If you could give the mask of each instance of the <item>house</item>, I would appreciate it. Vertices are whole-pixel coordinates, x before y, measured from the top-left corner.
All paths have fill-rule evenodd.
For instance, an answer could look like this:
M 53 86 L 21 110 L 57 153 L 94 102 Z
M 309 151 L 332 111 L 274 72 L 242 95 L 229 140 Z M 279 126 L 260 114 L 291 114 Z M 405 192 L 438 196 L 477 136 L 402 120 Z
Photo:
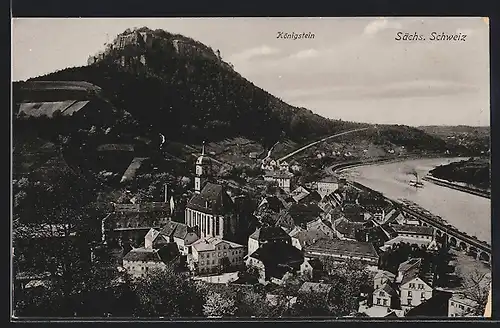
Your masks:
M 398 269 L 398 276 L 396 277 L 396 281 L 399 285 L 401 304 L 402 309 L 406 311 L 410 310 L 410 309 L 419 305 L 432 297 L 433 291 L 432 285 L 425 276 L 425 273 L 422 269 L 422 258 L 414 258 L 402 263 L 401 263 Z
M 287 171 L 288 171 L 290 167 L 289 163 L 285 161 L 281 161 L 280 163 L 279 161 L 279 166 L 280 170 Z
M 314 281 L 319 279 L 321 276 L 323 272 L 323 267 L 322 263 L 319 259 L 315 258 L 305 258 L 303 263 L 301 264 L 300 269 L 300 273 L 310 279 Z
M 399 302 L 399 298 L 397 293 L 395 289 L 388 283 L 384 283 L 383 285 L 373 291 L 373 306 L 380 306 L 388 308 L 386 309 L 391 309 L 397 307 Z
M 317 220 L 311 221 L 306 224 L 306 230 L 319 230 L 321 231 L 330 238 L 335 238 L 337 234 L 336 233 L 332 226 L 332 225 L 329 221 L 319 218 Z
M 317 297 L 321 297 L 325 302 L 327 302 L 331 301 L 333 295 L 332 294 L 333 285 L 329 284 L 322 283 L 308 282 L 304 282 L 301 286 L 298 291 L 298 297 L 300 298 L 302 295 L 307 294 L 313 294 Z
M 106 243 L 115 244 L 131 243 L 133 245 L 138 246 L 143 243 L 145 236 L 151 228 L 158 230 L 165 226 L 170 220 L 170 211 L 167 204 L 160 203 L 166 206 L 155 206 L 155 204 L 115 204 L 114 211 L 105 216 L 101 222 L 101 231 L 102 241 Z
M 165 245 L 169 243 L 169 238 L 165 236 L 159 231 L 153 228 L 151 228 L 148 232 L 145 237 L 145 248 L 148 249 L 158 249 Z
M 288 172 L 282 171 L 267 171 L 264 176 L 264 181 L 271 182 L 275 182 L 277 183 L 279 188 L 283 189 L 286 193 L 290 192 L 291 188 L 291 180 L 293 176 L 293 174 Z
M 395 246 L 396 245 L 402 243 L 404 243 L 412 245 L 424 246 L 428 249 L 435 249 L 436 244 L 435 241 L 431 240 L 413 237 L 399 236 L 397 236 L 393 238 L 384 242 L 384 245 L 380 248 L 384 251 Z
M 406 221 L 406 219 L 402 212 L 398 209 L 390 205 L 385 208 L 381 209 L 376 213 L 374 215 L 374 219 L 377 223 L 382 224 L 391 223 L 395 223 L 400 224 Z
M 267 171 L 272 171 L 275 169 L 276 163 L 272 158 L 268 157 L 262 159 L 261 164 L 261 169 Z
M 372 243 L 344 240 L 321 239 L 315 243 L 305 248 L 305 255 L 308 257 L 328 257 L 332 258 L 336 261 L 342 262 L 348 260 L 362 261 L 370 265 L 378 265 L 379 257 Z
M 290 193 L 291 196 L 296 203 L 298 203 L 305 198 L 311 193 L 303 187 L 301 186 L 300 186 L 298 187 Z
M 344 240 L 356 240 L 356 232 L 363 229 L 364 225 L 364 221 L 362 222 L 354 222 L 349 220 L 344 216 L 343 216 L 333 222 L 333 229 L 335 233 L 337 238 Z
M 447 292 L 438 290 L 435 290 L 432 297 L 426 301 L 408 311 L 405 316 L 410 318 L 415 317 L 425 317 L 429 318 L 434 317 L 445 317 L 449 316 L 448 311 L 449 303 L 452 293 Z
M 192 244 L 199 239 L 198 227 L 190 227 L 185 224 L 173 221 L 169 221 L 160 232 L 161 236 L 169 242 L 173 242 L 177 244 L 180 252 L 182 255 L 186 255 L 190 253 Z
M 185 211 L 185 222 L 188 227 L 198 227 L 201 238 L 210 237 L 218 237 L 229 241 L 237 232 L 238 226 L 237 217 L 234 212 L 234 203 L 224 187 L 221 185 L 207 182 L 203 188 L 199 193 L 195 193 L 193 197 L 188 202 Z
M 305 247 L 314 243 L 318 240 L 325 238 L 329 238 L 323 231 L 316 229 L 301 230 L 299 231 L 294 229 L 290 234 L 293 246 L 300 250 L 304 249 Z
M 374 278 L 374 288 L 375 290 L 387 283 L 390 284 L 394 283 L 396 276 L 392 273 L 388 271 L 382 270 L 378 270 Z
M 259 281 L 283 281 L 285 276 L 295 274 L 300 271 L 300 267 L 304 261 L 304 257 L 302 252 L 288 243 L 265 243 L 255 251 L 247 256 L 245 263 L 247 267 L 255 267 L 259 273 Z
M 434 230 L 432 227 L 426 226 L 403 225 L 392 224 L 391 226 L 392 230 L 398 235 L 396 236 L 409 237 L 425 240 L 430 243 L 433 239 L 434 234 Z
M 255 232 L 250 235 L 248 239 L 248 255 L 254 252 L 263 245 L 269 243 L 280 243 L 291 244 L 292 242 L 291 238 L 286 232 L 283 228 L 274 226 L 262 226 L 264 227 L 257 228 Z
M 337 208 L 341 208 L 343 203 L 343 199 L 341 194 L 335 191 L 335 192 L 326 195 L 322 200 L 318 202 L 318 206 L 326 213 L 329 213 L 332 209 Z
M 192 253 L 189 259 L 189 266 L 194 272 L 203 274 L 206 273 L 210 273 L 223 272 L 230 268 L 238 269 L 244 264 L 243 259 L 246 255 L 245 246 L 216 237 L 209 237 L 211 238 L 198 239 L 192 246 Z
M 290 170 L 293 172 L 297 172 L 301 171 L 301 166 L 297 164 L 293 164 L 290 166 Z
M 339 184 L 337 178 L 336 178 L 332 176 L 329 176 L 324 178 L 317 182 L 317 191 L 323 199 L 325 196 L 330 194 L 334 192 L 339 189 Z
M 301 226 L 302 228 L 306 228 L 307 224 L 318 219 L 323 212 L 318 206 L 318 205 L 313 203 L 305 204 L 299 203 L 301 204 L 292 204 L 285 213 L 288 217 L 288 221 L 296 226 Z
M 148 272 L 154 269 L 165 269 L 167 266 L 180 263 L 180 256 L 176 243 L 170 243 L 157 250 L 155 249 L 137 248 L 133 249 L 123 257 L 123 268 L 134 278 L 141 278 L 146 276 Z
M 449 299 L 448 304 L 448 317 L 463 317 L 474 316 L 474 309 L 478 306 L 477 302 L 465 296 L 458 293 L 454 293 Z

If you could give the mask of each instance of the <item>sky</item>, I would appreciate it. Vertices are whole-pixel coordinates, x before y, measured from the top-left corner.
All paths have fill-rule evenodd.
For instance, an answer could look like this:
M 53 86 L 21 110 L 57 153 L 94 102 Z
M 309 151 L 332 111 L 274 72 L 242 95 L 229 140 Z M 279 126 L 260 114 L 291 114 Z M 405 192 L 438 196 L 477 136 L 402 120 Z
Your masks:
M 69 67 L 86 65 L 88 57 L 104 49 L 104 44 L 111 41 L 126 29 L 145 26 L 187 36 L 219 50 L 223 59 L 233 64 L 236 71 L 255 84 L 291 105 L 304 107 L 326 117 L 353 121 L 386 124 L 427 125 L 463 125 L 484 126 L 490 124 L 489 83 L 489 28 L 487 19 L 479 17 L 431 18 L 376 17 L 346 18 L 168 18 L 141 19 L 129 18 L 13 18 L 12 31 L 12 77 L 15 82 Z M 431 41 L 431 32 L 466 35 L 465 41 Z M 294 40 L 277 38 L 278 32 L 313 33 L 315 37 Z M 421 35 L 427 39 L 419 41 L 395 40 L 398 32 Z

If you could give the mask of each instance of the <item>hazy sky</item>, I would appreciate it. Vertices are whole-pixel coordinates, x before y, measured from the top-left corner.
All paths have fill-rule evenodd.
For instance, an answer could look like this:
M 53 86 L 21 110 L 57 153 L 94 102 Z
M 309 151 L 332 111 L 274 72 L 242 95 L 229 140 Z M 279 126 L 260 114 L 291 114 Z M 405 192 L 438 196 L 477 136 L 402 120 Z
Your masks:
M 487 20 L 481 18 L 295 18 L 145 19 L 112 19 L 108 18 L 62 19 L 13 19 L 13 80 L 23 80 L 68 67 L 86 65 L 88 56 L 104 49 L 104 44 L 126 29 L 145 26 L 191 37 L 219 50 L 224 60 L 232 63 L 237 71 L 255 84 L 293 105 L 302 106 L 327 117 L 366 122 L 418 125 L 444 124 L 489 125 L 489 29 Z M 432 31 L 438 32 L 467 34 L 465 41 L 429 41 Z M 279 32 L 314 33 L 315 39 L 276 39 Z M 422 34 L 426 41 L 395 41 L 398 31 Z

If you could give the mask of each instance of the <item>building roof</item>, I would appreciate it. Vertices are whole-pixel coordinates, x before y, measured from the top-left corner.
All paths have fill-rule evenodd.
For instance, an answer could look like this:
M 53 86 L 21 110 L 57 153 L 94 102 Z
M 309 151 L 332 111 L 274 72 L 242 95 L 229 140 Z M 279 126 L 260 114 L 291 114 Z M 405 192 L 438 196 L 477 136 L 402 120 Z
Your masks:
M 155 262 L 161 262 L 162 260 L 158 253 L 158 251 L 153 249 L 139 248 L 135 248 L 137 249 L 133 249 L 123 257 L 123 260 L 130 261 L 134 261 Z
M 338 179 L 336 177 L 332 176 L 327 176 L 323 178 L 318 181 L 320 183 L 338 183 Z
M 429 240 L 420 238 L 403 236 L 396 236 L 396 237 L 389 240 L 384 243 L 384 245 L 389 246 L 390 246 L 402 243 L 406 243 L 411 245 L 415 244 L 420 246 L 423 245 L 428 245 L 432 242 Z
M 277 179 L 291 179 L 293 176 L 293 174 L 289 172 L 283 171 L 267 171 L 265 174 L 266 177 L 269 177 Z
M 298 239 L 300 243 L 303 247 L 314 243 L 318 240 L 324 238 L 328 238 L 328 236 L 322 231 L 318 229 L 311 229 L 307 230 L 304 230 L 296 233 L 291 237 Z
M 249 238 L 263 242 L 271 240 L 288 240 L 291 238 L 290 237 L 282 227 L 276 226 L 262 226 L 264 227 L 257 228 L 254 233 L 252 233 L 249 237 Z
M 299 294 L 302 293 L 314 293 L 328 295 L 333 287 L 331 284 L 318 283 L 310 282 L 304 282 L 300 288 L 298 292 Z
M 206 238 L 197 240 L 197 241 L 192 244 L 192 247 L 201 252 L 206 251 L 213 251 L 215 250 L 217 245 L 223 243 L 228 245 L 230 249 L 243 248 L 244 248 L 244 246 L 239 244 L 216 237 L 212 237 L 210 238 Z
M 396 275 L 391 272 L 383 270 L 379 270 L 376 274 L 374 278 L 375 279 L 379 279 L 385 277 L 390 278 L 388 279 L 394 280 L 396 276 Z
M 195 233 L 195 229 L 193 228 L 188 227 L 186 224 L 174 221 L 168 221 L 162 229 L 161 232 L 163 235 L 174 238 L 185 239 L 189 232 L 190 233 Z
M 356 204 L 345 204 L 343 210 L 343 211 L 345 218 L 353 222 L 364 222 L 364 212 L 362 207 Z
M 305 261 L 315 270 L 322 270 L 323 268 L 323 264 L 319 259 L 315 258 L 310 258 Z
M 287 212 L 293 220 L 294 224 L 297 225 L 305 224 L 309 222 L 318 218 L 323 211 L 318 205 L 313 203 L 309 204 L 302 204 L 293 204 L 288 208 Z
M 462 294 L 458 293 L 453 293 L 451 297 L 451 300 L 468 306 L 473 307 L 477 305 L 477 302 L 467 297 Z
M 412 225 L 396 225 L 394 224 L 390 226 L 394 229 L 395 233 L 408 233 L 421 235 L 425 235 L 432 236 L 435 230 L 431 227 L 420 226 Z
M 290 244 L 288 243 L 266 243 L 261 246 L 255 251 L 248 256 L 261 261 L 266 265 L 273 265 L 295 263 L 300 262 L 299 265 L 303 262 L 303 257 L 302 252 Z
M 105 225 L 108 230 L 120 229 L 135 228 L 159 228 L 168 221 L 168 217 L 169 213 L 162 211 L 119 212 L 115 211 L 107 215 L 105 219 Z
M 344 240 L 321 239 L 306 248 L 306 253 L 319 252 L 329 254 L 341 255 L 346 256 L 358 256 L 367 257 L 375 260 L 379 258 L 379 257 L 372 243 Z
M 398 268 L 398 273 L 399 271 L 402 275 L 401 279 L 400 284 L 403 285 L 412 280 L 418 277 L 424 281 L 425 281 L 424 277 L 422 275 L 421 277 L 422 265 L 422 259 L 420 258 L 413 258 L 400 264 Z
M 97 151 L 122 151 L 133 152 L 134 150 L 134 145 L 130 144 L 102 144 L 97 147 Z
M 146 235 L 145 238 L 146 239 L 153 241 L 159 236 L 160 236 L 160 231 L 157 230 L 153 228 L 151 228 Z
M 310 194 L 310 192 L 303 187 L 301 186 L 298 187 L 290 193 L 291 197 L 293 198 L 295 202 L 299 202 Z
M 123 257 L 123 260 L 130 261 L 157 262 L 162 262 L 167 263 L 171 261 L 176 258 L 179 254 L 178 246 L 174 243 L 169 243 L 164 246 L 158 250 L 154 249 L 140 248 L 135 248 L 133 249 Z
M 399 295 L 397 293 L 389 284 L 385 283 L 379 288 L 375 291 L 383 291 L 390 295 L 391 296 L 395 296 Z
M 346 237 L 353 239 L 355 239 L 355 234 L 357 230 L 362 228 L 363 227 L 362 223 L 353 222 L 343 217 L 340 218 L 334 221 L 334 229 Z
M 230 197 L 227 193 L 224 187 L 221 185 L 208 182 L 204 187 L 199 194 L 195 194 L 189 201 L 187 207 L 197 211 L 214 215 L 220 215 L 229 214 L 233 209 L 233 203 Z

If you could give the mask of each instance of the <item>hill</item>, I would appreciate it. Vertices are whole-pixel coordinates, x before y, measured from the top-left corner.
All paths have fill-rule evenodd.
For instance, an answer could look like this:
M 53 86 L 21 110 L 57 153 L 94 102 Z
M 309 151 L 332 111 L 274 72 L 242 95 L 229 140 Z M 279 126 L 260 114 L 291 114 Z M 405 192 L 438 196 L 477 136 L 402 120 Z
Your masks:
M 104 190 L 125 191 L 142 195 L 137 199 L 162 199 L 163 184 L 170 185 L 175 195 L 189 195 L 192 168 L 202 140 L 207 140 L 207 151 L 224 165 L 228 163 L 258 166 L 258 161 L 272 145 L 276 144 L 274 156 L 280 156 L 314 140 L 343 131 L 371 126 L 376 128 L 358 134 L 333 140 L 320 147 L 337 143 L 344 147 L 362 146 L 358 151 L 371 150 L 363 156 L 382 156 L 397 147 L 416 152 L 443 152 L 447 150 L 466 152 L 466 148 L 452 145 L 448 141 L 407 126 L 380 126 L 324 118 L 306 109 L 292 106 L 273 96 L 244 78 L 222 59 L 220 52 L 189 38 L 164 31 L 141 28 L 120 33 L 102 52 L 89 57 L 88 66 L 68 68 L 22 82 L 14 83 L 14 156 L 29 163 L 32 158 L 38 158 L 40 150 L 24 148 L 24 144 L 38 138 L 52 143 L 70 167 L 79 172 L 98 193 Z M 136 181 L 121 182 L 126 170 L 136 158 L 149 158 L 136 177 Z M 22 163 L 15 166 L 14 175 L 21 174 Z
M 450 144 L 452 144 L 464 146 L 470 149 L 475 149 L 479 152 L 487 153 L 490 149 L 490 127 L 486 126 L 467 126 L 462 125 L 458 126 L 422 126 L 418 128 L 431 135 L 439 137 L 445 140 Z

